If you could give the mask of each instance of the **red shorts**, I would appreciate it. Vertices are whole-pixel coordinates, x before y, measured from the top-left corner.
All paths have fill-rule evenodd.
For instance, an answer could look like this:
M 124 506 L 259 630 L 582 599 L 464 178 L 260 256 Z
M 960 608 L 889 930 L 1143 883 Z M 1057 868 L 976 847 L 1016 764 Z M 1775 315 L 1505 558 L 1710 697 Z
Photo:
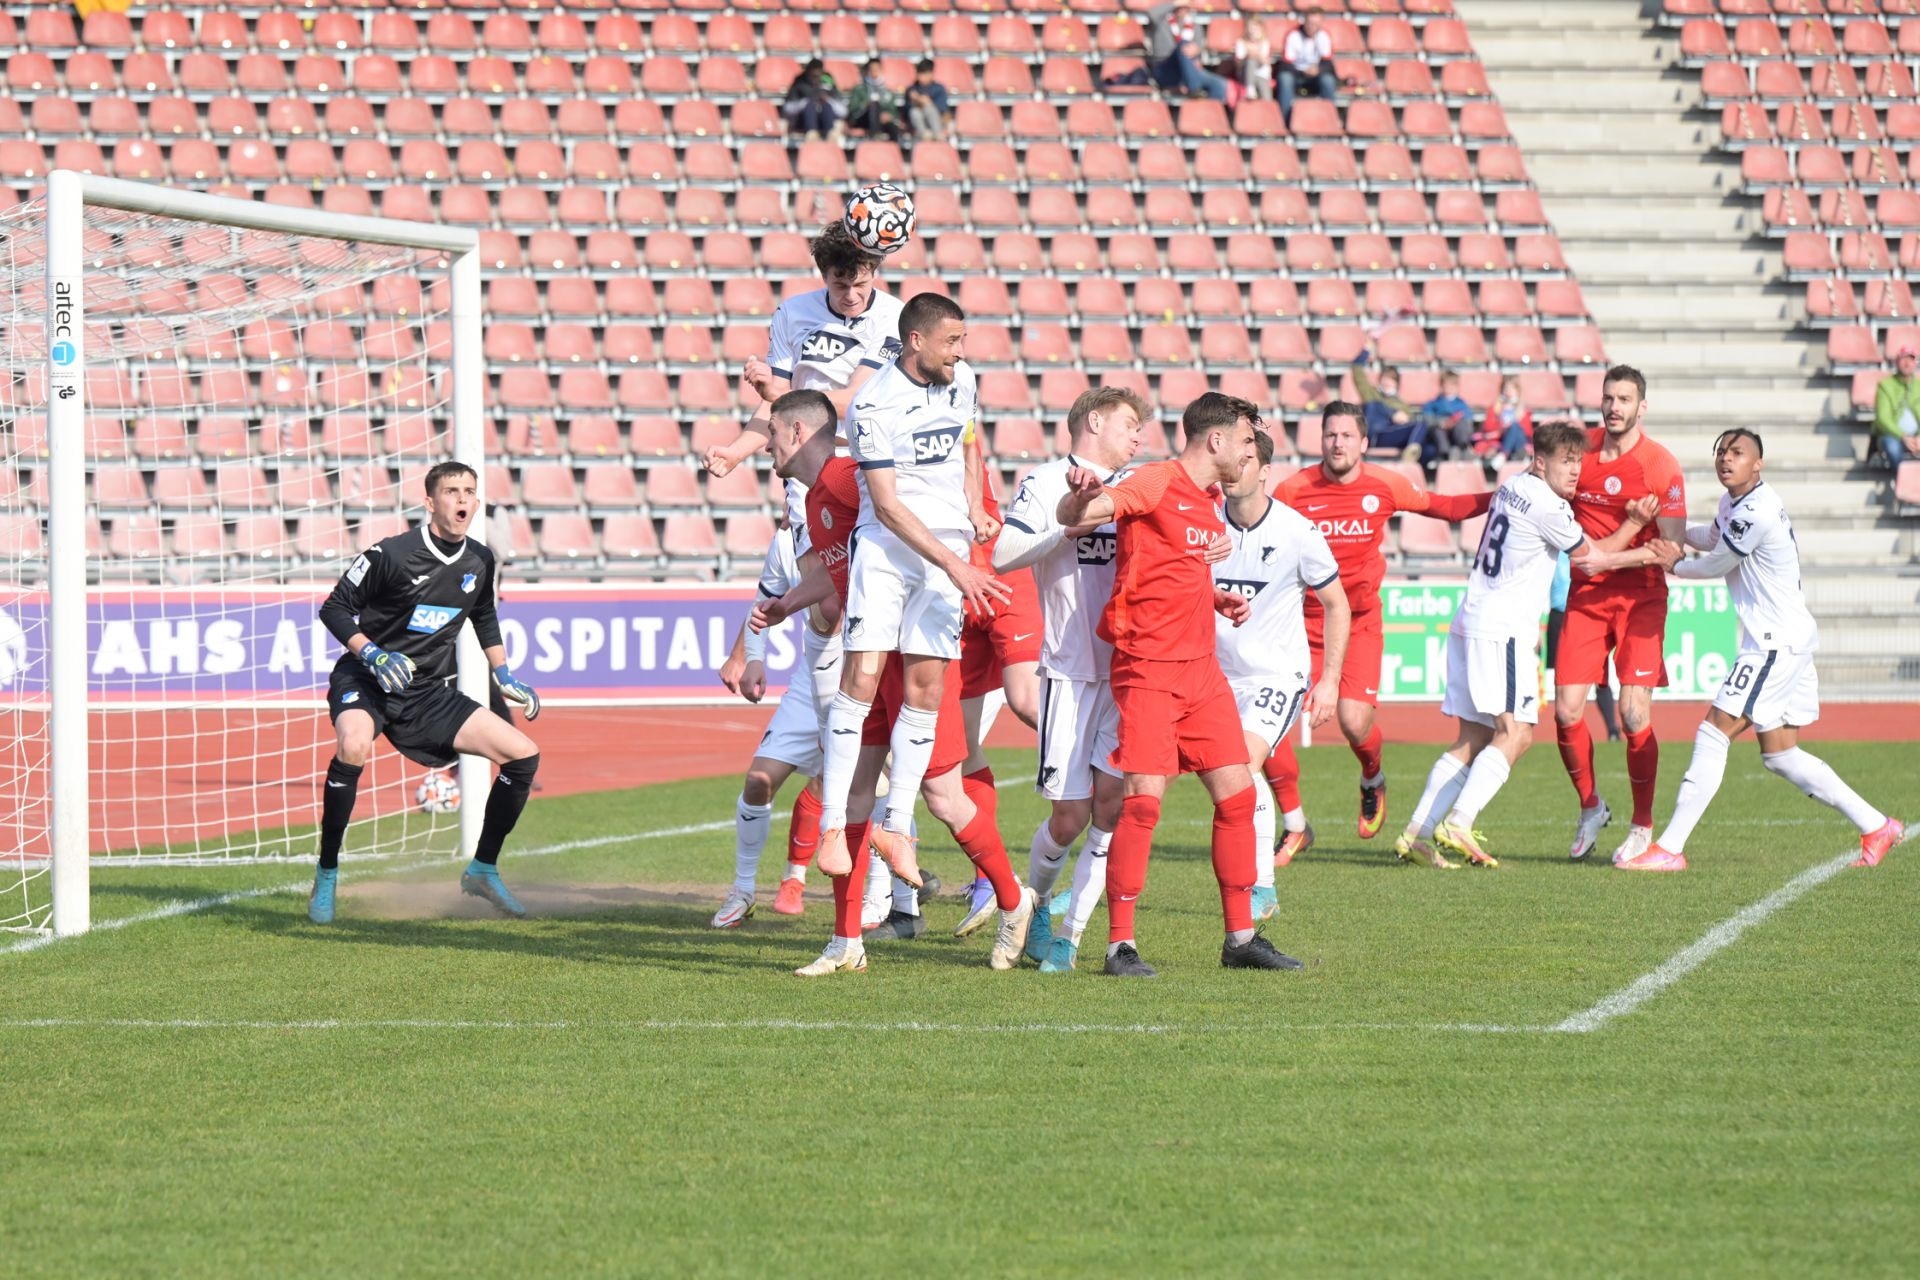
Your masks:
M 1343 700 L 1355 700 L 1377 707 L 1384 652 L 1383 628 L 1380 611 L 1373 609 L 1352 616 L 1349 641 L 1339 684 L 1338 697 Z M 1324 648 L 1324 614 L 1315 613 L 1307 617 L 1307 630 L 1312 660 L 1312 680 L 1316 685 L 1321 678 Z
M 997 608 L 991 618 L 974 619 L 970 614 L 963 629 L 959 664 L 962 699 L 980 698 L 1001 687 L 1003 667 L 1039 661 L 1043 627 L 1037 589 L 1032 573 L 1021 569 L 1001 578 L 1013 591 L 1012 603 Z
M 1121 772 L 1171 777 L 1186 772 L 1203 772 L 1232 764 L 1246 765 L 1248 753 L 1235 697 L 1216 660 L 1210 657 L 1185 661 L 1160 661 L 1137 658 L 1115 651 L 1111 669 L 1111 690 L 1119 715 L 1118 745 L 1110 761 Z
M 933 779 L 964 763 L 968 755 L 958 682 L 950 665 L 944 684 L 942 702 L 938 712 L 933 753 L 925 776 Z M 901 655 L 895 653 L 888 656 L 870 712 L 863 726 L 862 746 L 886 746 L 890 741 L 894 722 L 903 703 L 904 689 L 904 668 Z
M 1559 635 L 1554 674 L 1559 685 L 1596 685 L 1607 680 L 1607 657 L 1612 652 L 1616 674 L 1621 685 L 1657 688 L 1668 686 L 1664 652 L 1664 636 L 1667 608 L 1667 595 L 1590 590 L 1571 598 Z

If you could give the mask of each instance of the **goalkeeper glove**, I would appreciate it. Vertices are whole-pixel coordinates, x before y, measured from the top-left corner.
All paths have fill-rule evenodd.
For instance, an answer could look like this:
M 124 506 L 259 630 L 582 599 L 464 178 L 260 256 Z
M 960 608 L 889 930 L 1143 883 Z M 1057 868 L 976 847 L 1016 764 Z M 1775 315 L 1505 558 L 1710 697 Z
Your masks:
M 415 674 L 415 663 L 405 654 L 389 652 L 370 642 L 363 647 L 358 656 L 386 694 L 399 694 L 410 684 Z
M 526 717 L 530 722 L 538 717 L 540 710 L 540 701 L 535 689 L 516 677 L 509 666 L 504 663 L 493 669 L 493 679 L 503 697 L 524 707 Z

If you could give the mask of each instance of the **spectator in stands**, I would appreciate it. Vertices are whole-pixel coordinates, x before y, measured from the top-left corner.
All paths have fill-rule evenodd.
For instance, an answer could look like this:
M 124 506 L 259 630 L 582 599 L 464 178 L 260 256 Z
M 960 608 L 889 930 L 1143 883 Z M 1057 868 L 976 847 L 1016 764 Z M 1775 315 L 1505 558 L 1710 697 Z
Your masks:
M 947 135 L 949 122 L 953 114 L 949 91 L 934 79 L 935 65 L 931 59 L 923 59 L 917 64 L 915 81 L 907 90 L 907 110 L 912 133 L 919 138 L 943 138 Z
M 1338 88 L 1333 67 L 1331 41 L 1319 13 L 1311 10 L 1305 14 L 1303 25 L 1289 33 L 1283 45 L 1281 60 L 1276 69 L 1280 107 L 1290 126 L 1292 108 L 1298 94 L 1304 88 L 1329 102 L 1336 102 Z
M 1161 4 L 1147 12 L 1149 66 L 1155 82 L 1165 89 L 1182 89 L 1191 97 L 1205 96 L 1226 105 L 1229 97 L 1228 80 L 1202 68 L 1199 61 L 1202 48 L 1202 31 L 1189 6 L 1183 3 Z
M 798 140 L 810 137 L 829 139 L 836 133 L 848 110 L 833 78 L 819 58 L 808 61 L 790 86 L 782 110 L 790 131 Z
M 1441 376 L 1440 394 L 1421 407 L 1436 454 L 1443 453 L 1451 459 L 1471 457 L 1474 434 L 1474 423 L 1471 408 L 1459 394 L 1460 380 L 1458 372 L 1448 371 Z
M 1920 379 L 1916 379 L 1916 353 L 1913 347 L 1903 347 L 1896 353 L 1896 373 L 1881 380 L 1876 389 L 1870 457 L 1876 450 L 1894 466 L 1909 458 L 1920 458 Z
M 1487 413 L 1480 432 L 1474 438 L 1474 452 L 1482 456 L 1491 456 L 1492 465 L 1497 469 L 1511 460 L 1523 460 L 1530 457 L 1533 425 L 1530 412 L 1523 403 L 1517 376 L 1508 375 L 1503 378 L 1498 397 Z
M 1272 98 L 1275 53 L 1263 21 L 1255 16 L 1247 20 L 1241 39 L 1236 43 L 1235 52 L 1239 78 L 1245 89 L 1245 98 L 1264 100 Z
M 1363 349 L 1353 363 L 1351 371 L 1365 416 L 1371 449 L 1401 449 L 1403 460 L 1425 463 L 1429 440 L 1428 426 L 1423 417 L 1399 395 L 1399 373 L 1393 366 L 1381 365 L 1376 377 L 1369 373 L 1372 357 L 1370 351 Z
M 847 116 L 849 131 L 857 136 L 883 138 L 900 143 L 907 135 L 901 98 L 882 77 L 883 63 L 875 57 L 866 64 L 861 81 L 852 89 L 847 102 Z

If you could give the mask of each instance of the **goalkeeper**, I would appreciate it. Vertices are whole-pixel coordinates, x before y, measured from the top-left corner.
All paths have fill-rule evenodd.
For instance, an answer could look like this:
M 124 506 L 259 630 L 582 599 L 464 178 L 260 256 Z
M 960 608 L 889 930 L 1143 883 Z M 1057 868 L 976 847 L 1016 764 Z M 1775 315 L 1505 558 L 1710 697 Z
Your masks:
M 478 505 L 474 469 L 454 461 L 433 466 L 425 480 L 427 522 L 419 528 L 385 539 L 356 557 L 319 610 L 319 619 L 347 649 L 332 671 L 327 705 L 337 739 L 323 794 L 319 865 L 309 903 L 309 919 L 322 925 L 333 920 L 339 852 L 374 739 L 382 733 L 402 755 L 430 767 L 446 767 L 461 753 L 484 756 L 500 768 L 487 802 L 475 856 L 460 878 L 462 892 L 483 898 L 509 917 L 525 917 L 526 910 L 501 881 L 495 863 L 527 800 L 540 759 L 536 744 L 509 722 L 492 714 L 453 687 L 460 623 L 469 620 L 492 668 L 494 684 L 506 699 L 523 705 L 529 722 L 538 716 L 539 698 L 507 665 L 495 605 L 495 559 L 488 547 L 465 537 Z

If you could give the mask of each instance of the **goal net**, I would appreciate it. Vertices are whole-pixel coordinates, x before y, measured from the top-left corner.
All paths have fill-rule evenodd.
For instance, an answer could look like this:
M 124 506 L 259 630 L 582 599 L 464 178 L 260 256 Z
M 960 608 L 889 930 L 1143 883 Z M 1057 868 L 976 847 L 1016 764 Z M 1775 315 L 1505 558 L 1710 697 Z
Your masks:
M 420 523 L 425 470 L 456 454 L 480 470 L 477 341 L 477 261 L 467 232 L 353 218 L 55 173 L 47 191 L 0 214 L 0 353 L 0 840 L 0 929 L 84 930 L 87 868 L 106 860 L 135 863 L 312 858 L 320 779 L 333 745 L 323 695 L 339 646 L 316 620 L 317 605 L 360 547 Z M 362 783 L 346 857 L 397 858 L 456 848 L 458 818 L 423 812 L 415 797 L 427 771 L 379 748 Z M 474 314 L 456 322 L 456 291 Z M 470 401 L 455 432 L 455 398 Z

